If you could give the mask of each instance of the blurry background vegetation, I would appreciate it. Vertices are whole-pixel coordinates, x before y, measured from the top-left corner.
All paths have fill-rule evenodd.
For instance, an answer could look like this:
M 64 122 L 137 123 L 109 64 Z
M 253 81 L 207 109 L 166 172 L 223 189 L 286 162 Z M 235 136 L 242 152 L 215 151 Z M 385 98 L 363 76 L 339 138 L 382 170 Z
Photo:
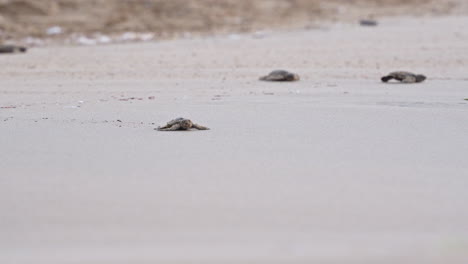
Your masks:
M 157 37 L 168 38 L 175 37 L 186 32 L 198 34 L 225 32 L 243 32 L 267 28 L 298 27 L 312 25 L 318 21 L 354 21 L 360 18 L 375 17 L 398 14 L 409 15 L 442 14 L 449 12 L 457 8 L 456 3 L 461 1 L 441 0 L 0 0 L 0 40 L 6 40 L 30 36 L 35 37 L 44 37 L 48 28 L 58 26 L 62 29 L 65 35 L 76 32 L 82 34 L 91 34 L 97 32 L 105 34 L 128 32 L 153 32 Z

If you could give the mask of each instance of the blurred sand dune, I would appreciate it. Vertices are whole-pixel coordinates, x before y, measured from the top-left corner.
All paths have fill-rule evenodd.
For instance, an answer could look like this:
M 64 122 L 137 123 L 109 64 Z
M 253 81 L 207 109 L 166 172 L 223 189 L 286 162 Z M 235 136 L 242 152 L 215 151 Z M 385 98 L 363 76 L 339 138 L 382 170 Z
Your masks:
M 456 10 L 460 11 L 460 6 L 466 1 L 458 0 L 381 0 L 356 0 L 350 1 L 334 0 L 330 1 L 318 0 L 258 0 L 254 1 L 244 0 L 125 0 L 118 1 L 112 0 L 0 0 L 0 40 L 16 39 L 28 36 L 41 37 L 45 36 L 47 29 L 53 26 L 60 26 L 67 33 L 77 32 L 82 34 L 128 32 L 154 32 L 160 37 L 167 38 L 177 36 L 186 32 L 204 33 L 234 31 L 247 31 L 264 28 L 291 26 L 303 26 L 321 20 L 350 20 L 368 16 L 397 15 L 445 14 Z

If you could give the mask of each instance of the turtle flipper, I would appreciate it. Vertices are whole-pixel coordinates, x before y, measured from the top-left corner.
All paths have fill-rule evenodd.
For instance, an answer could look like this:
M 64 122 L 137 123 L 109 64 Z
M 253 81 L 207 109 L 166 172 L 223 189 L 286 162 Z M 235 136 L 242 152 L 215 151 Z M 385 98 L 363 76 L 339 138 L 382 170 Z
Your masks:
M 193 124 L 192 127 L 199 130 L 209 130 L 209 128 L 207 127 L 202 126 L 197 124 Z
M 382 82 L 387 82 L 394 78 L 393 76 L 389 75 L 385 76 L 384 75 L 381 79 Z
M 163 125 L 165 126 L 160 126 L 156 129 L 159 130 L 161 131 L 170 127 L 169 125 Z
M 159 127 L 158 128 L 157 130 L 160 131 L 175 131 L 180 129 L 180 125 L 179 124 L 175 124 L 175 125 L 168 127 L 169 126 Z

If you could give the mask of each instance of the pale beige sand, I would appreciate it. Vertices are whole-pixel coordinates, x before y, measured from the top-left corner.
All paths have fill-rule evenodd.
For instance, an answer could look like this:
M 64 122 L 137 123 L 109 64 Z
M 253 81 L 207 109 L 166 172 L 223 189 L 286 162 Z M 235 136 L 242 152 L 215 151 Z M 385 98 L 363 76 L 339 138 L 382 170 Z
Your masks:
M 468 102 L 462 99 L 468 97 L 468 17 L 448 17 L 435 19 L 388 19 L 375 28 L 363 28 L 356 25 L 336 25 L 309 31 L 268 33 L 260 38 L 247 35 L 147 44 L 33 49 L 25 55 L 0 56 L 0 108 L 0 116 L 0 264 L 66 264 L 217 263 L 468 263 Z M 189 117 L 213 130 L 182 133 L 156 132 L 153 128 L 177 116 Z M 427 82 L 415 85 L 383 84 L 378 80 L 383 73 L 403 69 L 428 74 Z M 259 76 L 277 68 L 295 70 L 303 80 L 296 83 L 267 83 L 256 81 Z

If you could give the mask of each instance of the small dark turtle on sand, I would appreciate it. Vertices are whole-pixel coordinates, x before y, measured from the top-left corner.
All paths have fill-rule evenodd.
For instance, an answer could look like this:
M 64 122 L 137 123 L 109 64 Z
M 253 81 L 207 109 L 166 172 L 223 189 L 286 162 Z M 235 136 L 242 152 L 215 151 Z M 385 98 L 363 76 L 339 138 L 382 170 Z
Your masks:
M 279 82 L 292 81 L 296 81 L 300 80 L 300 79 L 299 75 L 283 70 L 277 70 L 273 71 L 267 75 L 260 78 L 260 80 L 265 81 L 275 81 Z
M 375 20 L 371 19 L 363 19 L 359 21 L 360 25 L 363 26 L 377 26 L 378 24 L 379 23 Z
M 193 123 L 191 120 L 183 118 L 177 118 L 175 119 L 170 121 L 164 126 L 156 128 L 155 130 L 162 131 L 170 131 L 185 130 L 189 130 L 193 128 L 195 129 L 202 130 L 209 130 L 209 128 Z
M 27 51 L 27 48 L 21 46 L 7 45 L 0 45 L 0 53 L 18 53 L 23 52 L 23 53 Z
M 384 76 L 380 79 L 384 82 L 388 82 L 390 80 L 394 79 L 403 83 L 416 83 L 423 82 L 426 78 L 426 76 L 419 74 L 409 73 L 411 72 L 398 71 L 400 72 L 393 72 L 387 75 L 388 76 Z

